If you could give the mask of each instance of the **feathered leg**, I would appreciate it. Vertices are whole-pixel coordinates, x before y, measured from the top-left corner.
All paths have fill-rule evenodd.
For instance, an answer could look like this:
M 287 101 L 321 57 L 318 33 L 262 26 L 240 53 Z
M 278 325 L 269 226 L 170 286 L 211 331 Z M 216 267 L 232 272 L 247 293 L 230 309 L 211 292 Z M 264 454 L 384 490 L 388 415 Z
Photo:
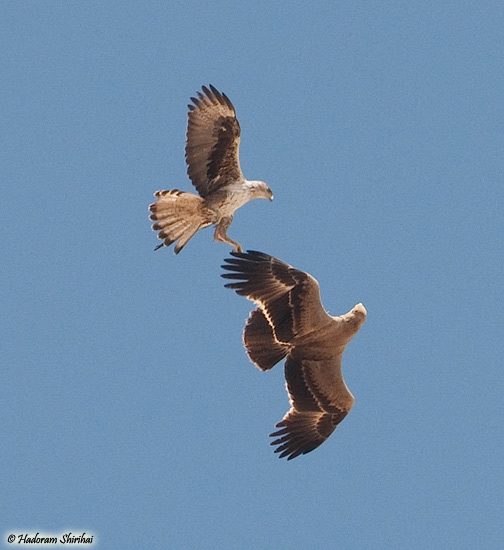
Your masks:
M 227 230 L 231 224 L 234 216 L 229 216 L 221 219 L 219 223 L 216 226 L 214 236 L 214 241 L 225 242 L 233 246 L 234 248 L 234 252 L 243 252 L 241 245 L 237 242 L 231 239 L 227 234 Z

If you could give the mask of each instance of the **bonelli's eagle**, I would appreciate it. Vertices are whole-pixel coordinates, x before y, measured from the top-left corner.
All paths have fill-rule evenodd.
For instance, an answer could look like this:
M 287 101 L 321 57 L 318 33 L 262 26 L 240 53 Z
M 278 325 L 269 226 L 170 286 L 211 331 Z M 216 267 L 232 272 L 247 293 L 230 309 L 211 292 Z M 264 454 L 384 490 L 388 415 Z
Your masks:
M 192 104 L 188 105 L 188 124 L 185 154 L 189 176 L 199 195 L 178 190 L 157 191 L 155 195 L 158 200 L 149 206 L 151 212 L 150 219 L 155 222 L 152 227 L 163 241 L 156 249 L 176 242 L 174 253 L 179 253 L 193 235 L 200 229 L 211 225 L 215 226 L 214 240 L 230 243 L 236 251 L 242 252 L 241 245 L 226 235 L 235 211 L 249 201 L 256 198 L 273 199 L 272 191 L 265 182 L 253 180 L 246 180 L 241 170 L 239 160 L 240 128 L 233 105 L 226 95 L 221 93 L 210 84 L 210 88 L 203 86 L 197 98 L 191 98 Z

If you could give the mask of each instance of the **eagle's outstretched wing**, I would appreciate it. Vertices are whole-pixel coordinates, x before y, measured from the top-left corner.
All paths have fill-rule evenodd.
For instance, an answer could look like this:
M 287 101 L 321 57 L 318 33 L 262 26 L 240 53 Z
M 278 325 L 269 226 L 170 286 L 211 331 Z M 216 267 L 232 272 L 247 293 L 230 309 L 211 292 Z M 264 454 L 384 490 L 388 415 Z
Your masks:
M 280 454 L 280 458 L 286 457 L 291 459 L 314 450 L 326 440 L 348 413 L 353 405 L 354 399 L 344 382 L 341 376 L 334 375 L 341 372 L 341 355 L 327 359 L 321 359 L 311 348 L 303 349 L 296 348 L 287 358 L 285 365 L 286 388 L 290 397 L 291 408 L 276 426 L 279 430 L 271 434 L 274 439 L 271 444 L 279 446 L 274 451 Z
M 188 123 L 186 147 L 186 159 L 189 177 L 201 196 L 205 197 L 223 187 L 243 180 L 243 175 L 240 167 L 239 158 L 240 128 L 233 105 L 226 95 L 221 93 L 210 84 L 210 88 L 202 87 L 203 93 L 199 92 L 197 98 L 191 97 L 193 104 L 188 105 Z
M 234 257 L 224 260 L 228 263 L 222 267 L 232 273 L 224 273 L 222 277 L 239 281 L 226 284 L 227 288 L 234 289 L 239 295 L 244 296 L 256 303 L 272 327 L 275 339 L 282 343 L 287 343 L 293 338 L 314 330 L 321 325 L 329 323 L 331 319 L 322 306 L 318 281 L 309 274 L 297 269 L 274 257 L 257 251 L 248 251 L 244 253 L 230 253 Z

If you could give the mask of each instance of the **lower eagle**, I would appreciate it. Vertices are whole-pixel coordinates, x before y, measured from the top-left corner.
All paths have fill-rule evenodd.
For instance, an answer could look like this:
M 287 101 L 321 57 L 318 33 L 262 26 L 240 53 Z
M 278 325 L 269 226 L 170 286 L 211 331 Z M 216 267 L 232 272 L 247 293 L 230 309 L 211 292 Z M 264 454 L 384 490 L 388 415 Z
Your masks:
M 278 447 L 274 451 L 289 460 L 312 451 L 326 440 L 353 407 L 354 398 L 344 382 L 341 370 L 341 363 L 344 350 L 366 320 L 366 309 L 360 302 L 345 315 L 331 317 L 323 307 L 320 297 L 319 284 L 315 278 L 269 255 L 255 251 L 231 252 L 232 258 L 227 258 L 223 269 L 229 271 L 221 276 L 236 281 L 224 285 L 256 303 L 257 307 L 249 316 L 243 334 L 243 341 L 250 360 L 263 371 L 269 370 L 282 359 L 286 358 L 284 370 L 291 408 L 276 426 L 279 430 L 271 434 L 274 439 L 271 444 Z

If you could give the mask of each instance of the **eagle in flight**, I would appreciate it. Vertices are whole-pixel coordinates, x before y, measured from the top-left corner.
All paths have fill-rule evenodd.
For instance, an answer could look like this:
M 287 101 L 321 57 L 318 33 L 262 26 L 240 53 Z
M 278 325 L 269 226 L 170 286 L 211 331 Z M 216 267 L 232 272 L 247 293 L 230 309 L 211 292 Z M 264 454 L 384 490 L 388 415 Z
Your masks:
M 341 369 L 342 355 L 347 345 L 366 320 L 366 309 L 360 302 L 346 314 L 333 317 L 326 312 L 321 302 L 319 284 L 314 277 L 264 253 L 253 251 L 242 252 L 231 252 L 232 258 L 227 258 L 223 268 L 228 271 L 221 276 L 236 281 L 224 285 L 256 303 L 257 309 L 251 312 L 243 332 L 244 345 L 251 361 L 263 371 L 269 370 L 277 363 L 286 357 L 285 368 L 286 388 L 289 396 L 291 408 L 276 426 L 279 430 L 271 434 L 274 439 L 271 444 L 277 446 L 275 451 L 289 460 L 312 451 L 325 441 L 349 412 L 354 402 L 354 397 L 345 384 Z
M 230 243 L 238 253 L 242 251 L 241 245 L 226 235 L 235 211 L 249 201 L 256 198 L 273 199 L 273 194 L 266 182 L 244 179 L 239 162 L 240 126 L 236 116 L 235 109 L 228 97 L 211 85 L 209 89 L 204 85 L 196 98 L 191 98 L 192 104 L 188 105 L 188 126 L 185 153 L 188 174 L 199 195 L 178 190 L 169 190 L 157 191 L 154 195 L 158 200 L 148 207 L 151 212 L 150 219 L 154 221 L 152 228 L 163 241 L 156 249 L 176 243 L 174 251 L 178 254 L 194 234 L 200 229 L 211 225 L 215 225 L 214 240 Z

